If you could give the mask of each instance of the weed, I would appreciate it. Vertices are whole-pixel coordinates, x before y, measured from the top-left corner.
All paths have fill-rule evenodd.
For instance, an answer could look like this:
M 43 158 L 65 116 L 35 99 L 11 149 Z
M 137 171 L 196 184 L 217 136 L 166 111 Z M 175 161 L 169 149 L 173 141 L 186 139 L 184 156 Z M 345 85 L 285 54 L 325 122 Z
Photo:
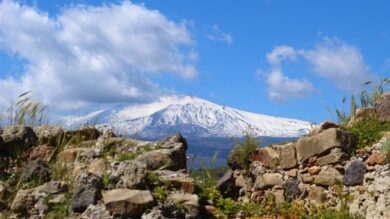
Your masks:
M 116 160 L 120 162 L 123 161 L 130 160 L 134 160 L 138 155 L 137 153 L 131 152 L 126 152 L 128 153 L 123 153 L 119 155 L 118 156 Z
M 156 199 L 160 201 L 164 201 L 167 197 L 168 196 L 168 192 L 165 187 L 161 186 L 157 186 L 153 189 L 153 193 Z
M 106 172 L 103 174 L 102 181 L 102 182 L 105 187 L 109 187 L 108 186 L 110 182 L 109 174 Z
M 68 215 L 70 203 L 71 203 L 71 195 L 67 193 L 65 196 L 63 201 L 53 206 L 50 210 L 45 216 L 45 219 L 59 219 L 66 218 L 70 215 Z
M 258 138 L 257 138 L 252 134 L 248 131 L 246 131 L 245 134 L 244 141 L 240 143 L 237 143 L 232 150 L 232 157 L 234 157 L 241 168 L 247 170 L 249 169 L 250 162 L 249 158 L 250 154 L 251 154 L 256 151 L 260 144 L 260 142 Z
M 385 158 L 387 163 L 390 163 L 390 138 L 387 138 L 382 147 L 382 154 L 383 154 Z

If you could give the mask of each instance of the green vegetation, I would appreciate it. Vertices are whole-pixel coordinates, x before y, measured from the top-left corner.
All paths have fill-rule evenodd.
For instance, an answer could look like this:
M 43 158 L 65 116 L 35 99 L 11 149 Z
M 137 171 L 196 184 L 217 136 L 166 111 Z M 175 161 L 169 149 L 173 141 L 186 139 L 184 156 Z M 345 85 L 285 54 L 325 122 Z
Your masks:
M 107 187 L 109 185 L 110 181 L 109 174 L 106 172 L 105 172 L 102 178 L 102 182 L 105 187 Z
M 352 133 L 357 137 L 358 137 L 359 142 L 357 147 L 360 148 L 371 145 L 379 140 L 382 136 L 382 132 L 390 130 L 390 122 L 380 122 L 378 118 L 378 116 L 375 112 L 371 112 L 367 111 L 366 112 L 362 112 L 364 113 L 357 121 L 353 122 L 350 126 L 344 127 L 344 129 Z
M 116 160 L 120 162 L 122 161 L 133 160 L 140 154 L 132 152 L 126 152 L 128 153 L 123 153 L 119 155 L 116 159 Z
M 161 201 L 163 201 L 167 198 L 168 194 L 168 193 L 167 189 L 163 186 L 156 186 L 153 190 L 154 197 L 158 200 Z
M 50 211 L 46 213 L 45 218 L 46 219 L 61 219 L 66 218 L 70 215 L 68 215 L 70 203 L 71 203 L 71 195 L 67 193 L 65 196 L 63 201 L 55 205 L 51 208 L 50 207 Z
M 15 104 L 11 98 L 9 109 L 8 107 L 8 121 L 9 125 L 27 125 L 32 126 L 41 125 L 48 122 L 48 114 L 47 107 L 42 105 L 40 101 L 34 100 L 31 95 L 31 91 L 23 93 L 17 97 L 16 103 Z
M 237 162 L 239 166 L 243 169 L 249 169 L 250 161 L 249 157 L 251 156 L 249 155 L 256 151 L 257 148 L 259 147 L 260 143 L 259 139 L 257 138 L 252 134 L 248 131 L 245 134 L 244 141 L 238 143 L 234 146 L 232 150 L 231 155 Z

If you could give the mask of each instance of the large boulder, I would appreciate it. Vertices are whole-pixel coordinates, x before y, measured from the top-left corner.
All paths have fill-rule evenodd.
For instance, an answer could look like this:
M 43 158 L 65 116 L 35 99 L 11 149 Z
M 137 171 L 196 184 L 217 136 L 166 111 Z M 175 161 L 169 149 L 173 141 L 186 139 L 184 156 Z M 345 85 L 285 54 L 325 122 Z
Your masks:
M 310 188 L 308 196 L 309 201 L 314 204 L 323 204 L 327 199 L 327 191 L 322 187 L 318 186 L 314 186 Z
M 381 121 L 390 121 L 390 91 L 387 92 L 381 96 L 381 97 L 375 104 L 375 109 L 377 114 L 378 114 L 380 122 Z
M 171 149 L 187 150 L 188 146 L 186 139 L 180 134 L 179 133 L 172 136 L 166 138 L 158 142 L 157 143 L 158 146 L 162 148 Z
M 295 199 L 301 195 L 301 190 L 299 187 L 300 182 L 299 181 L 297 178 L 289 178 L 288 181 L 287 179 L 283 185 L 284 191 L 284 195 L 287 201 L 291 201 L 294 199 Z
M 11 126 L 3 129 L 2 137 L 3 141 L 3 144 L 0 144 L 0 154 L 8 156 L 17 155 L 18 152 L 25 150 L 31 147 L 37 142 L 37 138 L 35 133 L 32 128 L 25 126 Z
M 366 172 L 366 164 L 363 162 L 359 160 L 356 160 L 352 162 L 345 168 L 344 183 L 345 185 L 350 186 L 360 185 L 363 184 L 364 180 L 364 175 Z
M 99 177 L 90 173 L 84 173 L 79 176 L 75 185 L 73 196 L 72 195 L 71 208 L 72 212 L 81 213 L 85 211 L 89 204 L 96 204 L 97 202 L 100 198 L 100 192 L 103 187 L 104 187 L 102 183 L 102 179 Z
M 145 210 L 153 205 L 154 201 L 152 194 L 149 190 L 141 190 L 119 189 L 110 190 L 103 193 L 103 201 L 106 207 L 111 213 L 114 217 L 125 218 L 136 218 L 140 217 Z
M 316 163 L 317 165 L 322 166 L 332 164 L 338 163 L 342 158 L 346 154 L 340 151 L 334 151 L 336 152 L 332 152 L 324 156 L 317 158 Z
M 344 151 L 348 151 L 352 149 L 356 145 L 357 141 L 353 134 L 334 128 L 330 128 L 314 136 L 299 139 L 296 145 L 298 161 L 302 163 L 306 161 L 310 158 L 314 156 L 320 155 L 329 150 L 333 148 L 340 148 L 344 150 Z

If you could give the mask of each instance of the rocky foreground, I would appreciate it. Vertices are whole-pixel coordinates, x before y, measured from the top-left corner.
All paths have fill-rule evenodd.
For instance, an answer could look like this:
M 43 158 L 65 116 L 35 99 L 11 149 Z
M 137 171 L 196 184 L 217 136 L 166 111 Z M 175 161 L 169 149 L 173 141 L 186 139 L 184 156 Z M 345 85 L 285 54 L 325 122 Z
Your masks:
M 253 216 L 260 218 L 302 218 L 302 212 L 318 211 L 318 209 L 332 209 L 345 208 L 348 213 L 336 218 L 365 218 L 390 219 L 390 126 L 382 126 L 382 121 L 390 123 L 390 93 L 377 105 L 377 109 L 364 109 L 348 122 L 366 126 L 363 115 L 379 115 L 379 127 L 385 127 L 385 131 L 381 131 L 379 141 L 362 147 L 356 135 L 349 132 L 335 124 L 326 122 L 312 130 L 310 134 L 294 142 L 262 148 L 255 148 L 245 156 L 232 152 L 227 161 L 231 169 L 216 184 L 204 189 L 198 186 L 208 184 L 204 180 L 211 179 L 210 172 L 205 171 L 210 178 L 204 178 L 203 183 L 197 183 L 189 175 L 186 169 L 187 155 L 187 144 L 185 139 L 179 134 L 154 142 L 149 142 L 117 137 L 109 130 L 98 131 L 94 128 L 84 128 L 77 130 L 64 130 L 58 127 L 48 126 L 32 127 L 22 126 L 11 126 L 0 130 L 0 218 L 71 218 L 75 219 L 104 218 L 219 218 L 227 217 L 242 218 Z M 348 217 L 350 213 L 358 213 L 359 217 Z M 282 206 L 290 206 L 280 211 L 276 211 Z M 245 152 L 248 147 L 244 145 L 241 152 Z

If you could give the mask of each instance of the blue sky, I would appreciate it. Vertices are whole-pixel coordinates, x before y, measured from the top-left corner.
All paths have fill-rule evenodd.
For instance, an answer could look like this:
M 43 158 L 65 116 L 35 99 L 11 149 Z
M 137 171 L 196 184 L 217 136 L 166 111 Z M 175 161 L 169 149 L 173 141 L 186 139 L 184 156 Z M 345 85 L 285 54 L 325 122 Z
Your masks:
M 0 2 L 0 104 L 5 105 L 10 97 L 26 90 L 32 90 L 35 96 L 43 100 L 56 112 L 75 112 L 86 111 L 112 104 L 150 101 L 162 94 L 181 93 L 191 94 L 224 105 L 253 112 L 319 122 L 330 119 L 325 107 L 340 106 L 342 97 L 358 92 L 363 82 L 389 76 L 390 64 L 390 18 L 388 1 L 288 1 L 269 0 L 237 1 L 185 1 L 181 0 L 161 1 L 26 1 L 16 2 L 7 0 Z

